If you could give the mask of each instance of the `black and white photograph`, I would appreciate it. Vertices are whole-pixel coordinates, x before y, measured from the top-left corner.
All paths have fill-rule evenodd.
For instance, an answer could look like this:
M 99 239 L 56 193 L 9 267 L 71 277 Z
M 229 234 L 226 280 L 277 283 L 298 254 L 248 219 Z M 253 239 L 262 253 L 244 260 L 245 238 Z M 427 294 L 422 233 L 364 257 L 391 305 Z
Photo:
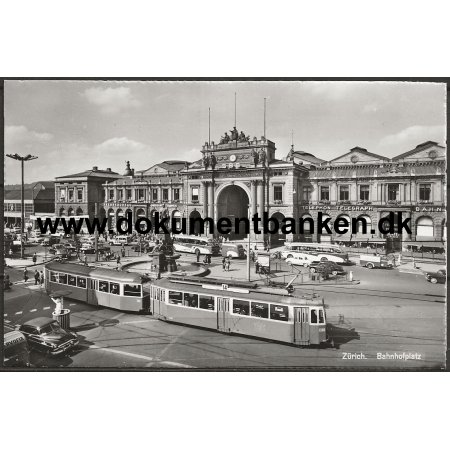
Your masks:
M 446 366 L 446 280 L 447 203 L 446 190 L 446 83 L 437 81 L 267 80 L 6 79 L 4 83 L 3 301 L 3 365 L 6 370 L 67 369 L 173 371 L 207 370 L 274 371 L 405 371 L 444 370 Z

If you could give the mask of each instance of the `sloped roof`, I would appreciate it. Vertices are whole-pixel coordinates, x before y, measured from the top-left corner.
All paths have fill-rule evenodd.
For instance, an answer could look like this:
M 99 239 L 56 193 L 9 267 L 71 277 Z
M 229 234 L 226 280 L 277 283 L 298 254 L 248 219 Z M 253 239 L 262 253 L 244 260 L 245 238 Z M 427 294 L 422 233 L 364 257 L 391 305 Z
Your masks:
M 428 148 L 434 147 L 438 147 L 445 148 L 441 146 L 436 142 L 432 141 L 427 141 L 423 143 L 418 145 L 413 149 L 396 156 L 391 160 L 396 160 L 404 158 L 409 156 L 417 152 L 422 151 Z
M 359 153 L 366 156 L 371 157 L 375 159 L 380 159 L 386 161 L 390 160 L 387 157 L 373 153 L 370 152 L 363 148 L 356 146 L 348 151 L 348 152 L 333 159 L 329 161 L 331 163 L 347 156 L 353 153 Z
M 89 177 L 104 178 L 110 177 L 113 176 L 113 178 L 120 175 L 116 172 L 104 170 L 98 170 L 91 169 L 79 173 L 68 175 L 56 177 L 56 179 L 67 178 Z
M 292 155 L 293 157 L 297 156 L 300 159 L 311 162 L 313 164 L 317 164 L 325 162 L 326 161 L 322 159 L 317 157 L 310 153 L 302 151 L 294 151 Z

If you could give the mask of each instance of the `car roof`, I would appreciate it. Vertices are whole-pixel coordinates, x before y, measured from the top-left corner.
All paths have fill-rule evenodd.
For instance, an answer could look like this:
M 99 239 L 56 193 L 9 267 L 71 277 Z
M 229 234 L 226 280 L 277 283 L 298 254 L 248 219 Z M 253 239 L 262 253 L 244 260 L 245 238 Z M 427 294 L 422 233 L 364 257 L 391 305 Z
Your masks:
M 25 325 L 33 326 L 39 328 L 40 328 L 53 322 L 55 322 L 56 321 L 52 318 L 46 317 L 40 317 L 29 320 L 22 325 L 22 326 Z

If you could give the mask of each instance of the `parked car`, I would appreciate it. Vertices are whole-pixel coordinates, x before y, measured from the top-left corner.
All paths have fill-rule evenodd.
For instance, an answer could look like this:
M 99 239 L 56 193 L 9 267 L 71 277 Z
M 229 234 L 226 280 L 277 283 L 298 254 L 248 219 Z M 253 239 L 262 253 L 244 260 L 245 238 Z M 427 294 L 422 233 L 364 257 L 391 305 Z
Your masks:
M 67 249 L 68 253 L 71 253 L 76 252 L 77 248 L 76 245 L 71 242 L 64 242 L 66 243 L 62 244 Z
M 95 248 L 92 244 L 88 243 L 83 243 L 81 246 L 80 251 L 85 254 L 95 254 Z
M 29 351 L 27 341 L 25 335 L 17 330 L 12 326 L 5 323 L 4 326 L 4 342 L 3 346 L 4 360 L 4 366 L 9 367 L 18 367 L 29 366 Z
M 44 240 L 42 244 L 44 246 L 52 246 L 60 242 L 60 238 L 52 235 L 44 237 Z
M 428 272 L 425 274 L 426 280 L 434 284 L 438 283 L 445 284 L 447 276 L 446 275 L 446 270 L 442 269 L 435 272 Z
M 319 262 L 315 261 L 311 263 L 310 267 L 310 271 L 313 273 L 318 272 L 320 273 L 324 271 L 330 273 L 328 274 L 337 275 L 343 275 L 347 273 L 340 265 L 334 262 L 330 261 L 321 261 Z
M 127 236 L 116 236 L 111 239 L 107 242 L 111 245 L 128 245 L 130 242 L 130 238 Z
M 286 263 L 290 265 L 296 265 L 305 267 L 309 267 L 313 261 L 312 260 L 305 257 L 305 255 L 296 254 L 291 257 L 287 258 L 286 259 Z
M 20 326 L 19 331 L 24 334 L 25 337 L 31 350 L 35 349 L 35 350 L 46 353 L 50 355 L 58 355 L 63 354 L 74 348 L 79 343 L 78 334 L 62 329 L 57 321 L 51 318 L 43 317 L 39 317 L 28 321 Z
M 69 253 L 64 244 L 55 244 L 49 249 L 49 253 L 53 254 L 57 256 L 63 257 L 67 257 Z

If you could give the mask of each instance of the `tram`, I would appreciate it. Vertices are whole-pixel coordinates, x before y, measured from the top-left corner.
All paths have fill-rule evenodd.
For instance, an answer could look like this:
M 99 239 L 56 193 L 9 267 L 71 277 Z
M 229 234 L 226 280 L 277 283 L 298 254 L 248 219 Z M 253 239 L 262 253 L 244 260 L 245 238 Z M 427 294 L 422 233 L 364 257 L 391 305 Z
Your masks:
M 72 263 L 50 262 L 45 267 L 45 287 L 48 293 L 59 291 L 64 285 L 70 292 L 69 298 L 81 301 L 94 306 L 101 306 L 131 312 L 149 312 L 150 301 L 148 292 L 143 290 L 143 277 L 138 274 L 102 268 L 96 268 Z
M 316 295 L 301 297 L 295 297 L 259 291 L 252 286 L 241 282 L 237 284 L 225 284 L 228 280 L 195 279 L 194 277 L 169 277 L 152 282 L 150 290 L 150 308 L 153 315 L 160 320 L 201 327 L 225 333 L 232 333 L 283 342 L 301 346 L 321 345 L 330 340 L 327 324 L 323 298 Z

